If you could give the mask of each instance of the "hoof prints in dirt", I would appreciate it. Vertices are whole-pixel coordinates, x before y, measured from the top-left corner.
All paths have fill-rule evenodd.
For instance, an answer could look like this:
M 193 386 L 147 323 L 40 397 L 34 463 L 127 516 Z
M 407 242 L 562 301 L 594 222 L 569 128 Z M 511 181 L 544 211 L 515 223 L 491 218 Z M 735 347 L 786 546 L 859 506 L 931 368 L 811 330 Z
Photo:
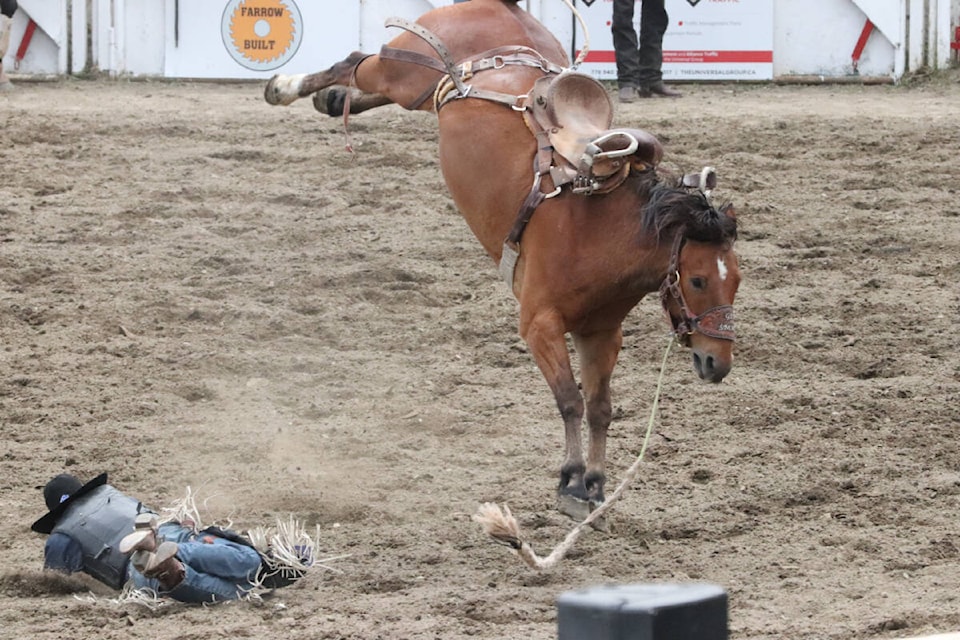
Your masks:
M 32 84 L 30 100 L 4 100 L 3 197 L 0 207 L 0 431 L 6 519 L 0 525 L 6 573 L 0 574 L 3 629 L 13 637 L 206 637 L 227 634 L 260 637 L 443 640 L 556 637 L 555 600 L 560 592 L 593 584 L 704 580 L 729 588 L 731 637 L 735 640 L 874 639 L 939 632 L 960 627 L 960 605 L 955 592 L 960 504 L 960 366 L 955 343 L 960 269 L 954 157 L 960 84 L 902 87 L 784 87 L 692 85 L 668 116 L 627 104 L 617 115 L 618 126 L 647 128 L 665 140 L 666 163 L 682 167 L 718 166 L 718 197 L 734 201 L 742 224 L 737 360 L 724 384 L 707 387 L 692 377 L 688 352 L 670 357 L 656 431 L 639 479 L 610 515 L 611 533 L 586 532 L 555 572 L 534 575 L 506 549 L 487 542 L 469 517 L 484 499 L 508 503 L 539 553 L 548 552 L 570 529 L 552 504 L 563 439 L 555 404 L 517 332 L 517 307 L 453 206 L 438 170 L 435 116 L 392 108 L 350 118 L 355 154 L 343 152 L 343 126 L 298 105 L 272 111 L 249 85 L 72 82 Z M 159 619 L 82 614 L 90 605 L 72 599 L 87 588 L 38 571 L 43 541 L 26 527 L 44 508 L 38 486 L 64 469 L 89 478 L 102 471 L 149 503 L 164 504 L 189 485 L 211 498 L 208 508 L 242 527 L 294 513 L 319 526 L 340 570 L 280 591 L 266 606 L 172 610 Z M 609 488 L 639 453 L 666 330 L 655 298 L 630 315 L 613 385 L 616 416 L 608 444 Z

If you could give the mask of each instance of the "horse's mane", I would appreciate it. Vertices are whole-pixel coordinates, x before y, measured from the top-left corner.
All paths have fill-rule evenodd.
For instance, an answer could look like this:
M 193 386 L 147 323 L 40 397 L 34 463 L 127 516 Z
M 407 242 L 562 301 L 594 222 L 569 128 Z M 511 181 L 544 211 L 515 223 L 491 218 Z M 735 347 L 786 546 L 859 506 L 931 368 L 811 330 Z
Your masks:
M 642 225 L 645 232 L 653 234 L 659 243 L 673 239 L 677 233 L 682 233 L 686 239 L 713 244 L 730 244 L 737 238 L 737 221 L 735 216 L 727 214 L 732 204 L 725 203 L 716 208 L 700 190 L 674 186 L 651 170 L 642 175 L 638 187 L 638 192 L 646 201 L 641 210 Z

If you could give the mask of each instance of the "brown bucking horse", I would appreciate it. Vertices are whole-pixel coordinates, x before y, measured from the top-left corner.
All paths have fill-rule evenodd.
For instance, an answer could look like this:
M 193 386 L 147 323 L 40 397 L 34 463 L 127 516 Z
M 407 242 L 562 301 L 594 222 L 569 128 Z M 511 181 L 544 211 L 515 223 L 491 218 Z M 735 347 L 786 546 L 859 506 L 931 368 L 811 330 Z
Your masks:
M 337 116 L 391 103 L 438 113 L 440 165 L 452 198 L 519 301 L 519 331 L 551 389 L 564 423 L 566 444 L 558 491 L 560 511 L 581 519 L 604 500 L 606 434 L 611 420 L 610 379 L 622 345 L 622 321 L 646 294 L 658 291 L 675 334 L 692 350 L 694 368 L 702 379 L 719 383 L 731 369 L 734 334 L 732 304 L 741 279 L 734 247 L 738 225 L 731 205 L 713 206 L 708 196 L 716 178 L 711 169 L 670 181 L 656 169 L 663 150 L 653 135 L 636 129 L 609 129 L 613 104 L 605 88 L 588 76 L 572 71 L 565 50 L 544 26 L 510 0 L 473 0 L 431 10 L 414 23 L 392 18 L 386 24 L 404 29 L 376 55 L 354 52 L 325 71 L 308 75 L 274 76 L 264 91 L 270 104 L 287 104 L 325 89 L 317 107 Z M 569 333 L 580 359 L 582 394 L 575 378 L 565 337 Z M 584 414 L 590 429 L 586 459 L 580 441 Z

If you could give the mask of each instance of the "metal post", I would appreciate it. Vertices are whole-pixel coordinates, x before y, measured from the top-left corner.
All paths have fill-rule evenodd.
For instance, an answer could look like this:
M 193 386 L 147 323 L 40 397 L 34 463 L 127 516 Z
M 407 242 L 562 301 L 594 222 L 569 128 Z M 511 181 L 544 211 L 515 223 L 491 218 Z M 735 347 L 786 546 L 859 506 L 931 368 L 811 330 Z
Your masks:
M 564 593 L 557 599 L 558 615 L 558 640 L 728 640 L 728 601 L 726 591 L 719 586 L 703 583 L 684 584 L 640 584 L 616 586 L 600 586 Z
M 70 34 L 71 52 L 69 73 L 76 74 L 83 72 L 87 66 L 88 34 L 87 24 L 88 18 L 86 0 L 71 0 L 71 14 Z

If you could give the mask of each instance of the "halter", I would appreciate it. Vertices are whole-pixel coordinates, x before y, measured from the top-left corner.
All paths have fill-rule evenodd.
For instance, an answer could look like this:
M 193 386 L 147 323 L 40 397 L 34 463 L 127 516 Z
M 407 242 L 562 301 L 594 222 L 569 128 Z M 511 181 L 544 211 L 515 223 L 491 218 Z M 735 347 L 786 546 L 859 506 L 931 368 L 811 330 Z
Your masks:
M 679 258 L 685 239 L 683 233 L 679 233 L 674 242 L 666 276 L 660 287 L 660 297 L 664 311 L 671 323 L 674 333 L 681 344 L 689 346 L 691 335 L 696 332 L 711 338 L 731 341 L 735 341 L 734 312 L 732 305 L 721 305 L 713 307 L 699 315 L 693 315 L 686 302 L 680 285 Z M 680 308 L 681 318 L 675 318 L 669 311 L 668 306 L 671 298 L 677 302 Z

